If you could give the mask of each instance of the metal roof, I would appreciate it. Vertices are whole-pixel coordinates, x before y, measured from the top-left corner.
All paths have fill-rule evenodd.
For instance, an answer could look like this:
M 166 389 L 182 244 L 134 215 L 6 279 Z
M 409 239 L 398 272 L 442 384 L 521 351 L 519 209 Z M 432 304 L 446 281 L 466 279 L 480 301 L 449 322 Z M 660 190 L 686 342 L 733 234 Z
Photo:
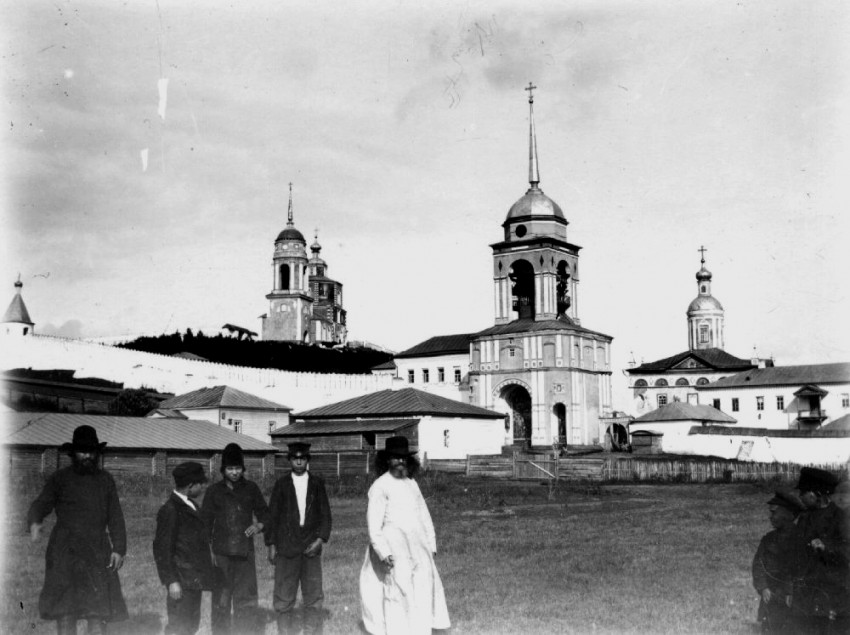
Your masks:
M 21 323 L 33 325 L 33 323 L 20 293 L 21 292 L 16 293 L 5 312 L 1 321 L 0 322 L 5 323 Z
M 454 334 L 448 335 L 435 336 L 395 355 L 394 358 L 417 357 L 436 356 L 440 355 L 469 353 L 469 344 L 472 334 Z
M 531 318 L 525 318 L 502 324 L 493 326 L 472 335 L 472 340 L 485 336 L 513 334 L 529 332 L 552 331 L 562 331 L 592 335 L 611 341 L 613 337 L 581 327 L 568 318 L 561 317 L 556 319 L 538 321 Z
M 759 386 L 795 386 L 850 383 L 850 363 L 831 363 L 825 364 L 786 366 L 777 366 L 765 368 L 756 368 L 723 378 L 705 386 L 697 387 L 700 389 L 735 388 Z
M 398 390 L 388 389 L 301 412 L 296 414 L 297 419 L 333 418 L 366 416 L 371 417 L 408 415 L 413 416 L 423 416 L 432 415 L 437 416 L 504 419 L 503 414 L 429 393 L 413 388 L 405 388 Z
M 382 370 L 395 370 L 397 367 L 393 360 L 387 361 L 372 367 L 371 371 Z
M 89 425 L 94 427 L 101 442 L 107 442 L 107 448 L 126 449 L 156 449 L 175 450 L 220 451 L 230 442 L 238 443 L 245 452 L 256 451 L 269 452 L 276 451 L 275 447 L 249 436 L 237 433 L 207 421 L 160 418 L 128 417 L 55 413 L 29 413 L 30 418 L 26 426 L 7 436 L 2 441 L 3 445 L 61 446 L 72 439 L 74 429 L 81 425 Z
M 339 421 L 321 421 L 299 422 L 278 428 L 272 432 L 270 436 L 279 437 L 300 436 L 311 435 L 377 432 L 395 432 L 406 427 L 417 424 L 420 420 L 419 418 L 408 418 L 406 419 L 363 419 Z
M 176 396 L 161 403 L 159 407 L 183 410 L 197 408 L 230 408 L 279 411 L 291 411 L 290 407 L 263 399 L 228 386 L 221 385 L 210 388 L 204 388 L 181 395 Z
M 741 370 L 755 367 L 751 361 L 736 357 L 719 348 L 710 348 L 698 350 L 689 350 L 670 357 L 652 362 L 644 363 L 627 371 L 629 374 L 654 373 L 670 370 L 676 367 L 688 358 L 693 358 L 709 369 L 716 370 Z M 686 371 L 688 370 L 704 371 L 705 368 L 690 369 L 686 368 L 676 369 Z
M 850 414 L 847 414 L 828 423 L 821 426 L 821 429 L 828 430 L 846 430 L 850 431 Z
M 734 424 L 737 420 L 711 406 L 700 404 L 692 404 L 684 402 L 673 402 L 665 405 L 653 411 L 634 419 L 631 424 L 655 422 L 694 421 Z

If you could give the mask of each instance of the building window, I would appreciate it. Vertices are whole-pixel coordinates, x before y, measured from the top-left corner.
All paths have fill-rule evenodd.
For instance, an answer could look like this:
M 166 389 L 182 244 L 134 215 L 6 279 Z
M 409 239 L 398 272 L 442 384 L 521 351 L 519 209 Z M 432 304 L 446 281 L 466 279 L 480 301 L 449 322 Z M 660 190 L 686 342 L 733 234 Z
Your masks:
M 720 399 L 715 398 L 714 400 L 713 398 L 713 406 L 715 409 L 720 410 Z
M 242 429 L 242 421 L 240 420 L 233 420 L 233 428 L 234 432 L 239 433 L 241 433 Z
M 408 383 L 414 383 L 415 379 L 415 371 L 411 369 L 412 370 L 408 370 Z
M 454 383 L 460 383 L 461 381 L 461 371 L 459 368 L 455 368 L 454 371 Z
M 444 447 L 448 448 L 450 444 L 450 431 L 448 430 L 444 430 Z
M 515 357 L 515 349 L 513 348 L 509 348 L 509 357 Z
M 704 377 L 699 377 L 696 383 L 697 386 L 701 386 L 706 385 L 710 382 L 709 381 L 708 379 Z
M 776 404 L 777 410 L 784 410 L 784 396 L 781 395 L 776 397 Z
M 664 387 L 668 386 L 668 383 L 666 379 L 660 378 L 655 382 L 655 386 L 660 387 Z
M 689 381 L 685 378 L 680 378 L 676 380 L 676 386 L 689 386 Z
M 732 411 L 734 412 L 738 412 L 739 410 L 739 399 L 737 398 L 732 398 Z
M 635 382 L 634 387 L 637 388 L 644 388 L 648 386 L 648 384 L 646 380 L 642 379 L 639 379 Z
M 268 424 L 268 428 L 270 434 L 276 427 L 276 421 L 269 421 Z
M 845 408 L 850 408 L 850 394 L 846 393 L 841 394 L 841 399 L 842 407 Z
M 706 325 L 701 325 L 699 328 L 699 343 L 709 343 L 709 327 Z
M 429 381 L 429 369 L 422 369 L 422 379 L 423 383 L 428 383 Z
M 661 394 L 657 395 L 657 403 L 659 407 L 663 406 L 667 404 L 667 395 L 665 394 Z
M 445 371 L 443 367 L 438 367 L 437 372 L 438 370 L 438 382 L 440 383 L 444 383 L 445 381 Z
M 756 399 L 756 407 L 757 411 L 763 411 L 764 409 L 764 397 L 762 396 L 757 396 Z

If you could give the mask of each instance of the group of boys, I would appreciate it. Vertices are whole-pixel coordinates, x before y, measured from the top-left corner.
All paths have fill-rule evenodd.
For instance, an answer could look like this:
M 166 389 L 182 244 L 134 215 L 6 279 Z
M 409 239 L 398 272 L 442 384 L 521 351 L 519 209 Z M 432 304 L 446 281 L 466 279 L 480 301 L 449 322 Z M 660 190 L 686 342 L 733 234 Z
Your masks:
M 768 502 L 770 523 L 775 528 L 761 539 L 752 564 L 753 584 L 760 597 L 758 618 L 764 633 L 850 633 L 850 521 L 846 499 L 848 484 L 827 470 L 803 467 L 797 486 L 798 494 L 779 490 Z M 840 506 L 831 498 L 838 489 Z
M 257 484 L 245 478 L 245 463 L 241 447 L 233 443 L 223 449 L 221 465 L 222 479 L 209 487 L 202 464 L 184 461 L 173 469 L 174 490 L 158 512 L 153 554 L 159 577 L 166 589 L 167 634 L 191 635 L 199 630 L 202 592 L 212 591 L 211 625 L 213 633 L 261 633 L 265 627 L 259 621 L 254 539 L 261 532 L 268 547 L 268 560 L 275 568 L 274 603 L 279 633 L 298 632 L 293 627 L 293 609 L 300 584 L 305 612 L 304 633 L 321 633 L 323 600 L 321 558 L 322 545 L 329 540 L 331 525 L 330 505 L 322 480 L 308 473 L 309 444 L 290 443 L 288 455 L 292 471 L 276 481 L 268 506 Z M 100 442 L 95 429 L 85 424 L 74 430 L 72 442 L 61 446 L 71 457 L 71 465 L 53 473 L 30 508 L 27 519 L 33 541 L 39 538 L 44 518 L 55 510 L 56 522 L 47 545 L 45 583 L 38 601 L 41 618 L 56 621 L 58 635 L 77 633 L 77 620 L 86 620 L 88 633 L 106 634 L 108 623 L 127 619 L 128 615 L 118 576 L 126 554 L 126 527 L 113 476 L 98 465 L 106 442 Z
M 308 473 L 309 443 L 289 444 L 288 456 L 292 471 L 276 481 L 268 506 L 257 484 L 245 478 L 245 466 L 241 447 L 230 443 L 222 453 L 221 471 L 224 477 L 206 490 L 200 510 L 195 502 L 206 487 L 207 479 L 202 466 L 194 462 L 181 463 L 174 470 L 175 491 L 158 512 L 153 551 L 160 580 L 168 588 L 166 634 L 189 635 L 197 632 L 200 622 L 201 597 L 204 590 L 212 591 L 211 625 L 213 633 L 255 633 L 264 630 L 258 614 L 258 593 L 253 536 L 263 533 L 268 550 L 268 561 L 275 567 L 273 604 L 279 633 L 299 632 L 293 622 L 293 611 L 299 586 L 302 592 L 305 633 L 321 633 L 323 596 L 321 557 L 322 547 L 329 539 L 331 528 L 331 512 L 323 481 Z

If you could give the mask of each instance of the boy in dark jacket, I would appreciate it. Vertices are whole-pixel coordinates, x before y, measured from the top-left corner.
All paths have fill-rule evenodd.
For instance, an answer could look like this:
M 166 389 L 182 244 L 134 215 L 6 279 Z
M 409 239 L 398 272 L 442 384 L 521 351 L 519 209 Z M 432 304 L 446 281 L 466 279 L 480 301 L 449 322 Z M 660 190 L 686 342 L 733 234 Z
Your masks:
M 173 469 L 175 490 L 158 512 L 156 532 L 153 544 L 153 553 L 159 577 L 167 589 L 167 607 L 168 623 L 165 629 L 165 635 L 193 635 L 199 629 L 202 592 L 213 588 L 214 577 L 207 532 L 196 503 L 206 486 L 207 479 L 202 466 L 195 462 L 184 462 Z
M 323 480 L 307 471 L 310 445 L 306 443 L 290 443 L 288 455 L 292 471 L 276 481 L 270 500 L 270 524 L 265 533 L 265 541 L 268 546 L 268 559 L 275 567 L 273 607 L 277 613 L 278 633 L 296 633 L 300 630 L 293 625 L 292 614 L 300 584 L 304 609 L 304 633 L 321 633 L 323 596 L 321 552 L 323 544 L 328 541 L 331 530 L 331 512 Z
M 255 559 L 254 536 L 262 532 L 268 521 L 268 507 L 259 487 L 253 482 L 244 478 L 245 468 L 242 450 L 238 444 L 229 443 L 222 452 L 221 471 L 224 478 L 209 487 L 204 498 L 201 515 L 210 533 L 214 564 L 219 584 L 212 594 L 212 632 L 216 635 L 234 633 L 253 633 L 261 630 L 260 625 L 254 622 L 257 614 L 258 596 Z

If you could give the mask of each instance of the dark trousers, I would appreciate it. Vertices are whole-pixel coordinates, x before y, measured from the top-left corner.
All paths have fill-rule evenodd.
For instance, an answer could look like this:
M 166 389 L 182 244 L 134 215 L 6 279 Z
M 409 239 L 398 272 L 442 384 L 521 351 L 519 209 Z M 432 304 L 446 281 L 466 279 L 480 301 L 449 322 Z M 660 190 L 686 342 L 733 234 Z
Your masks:
M 278 615 L 278 633 L 297 633 L 299 629 L 293 625 L 292 614 L 296 602 L 297 592 L 300 585 L 304 610 L 304 633 L 322 633 L 322 618 L 323 592 L 321 555 L 310 557 L 299 555 L 292 558 L 278 555 L 275 562 L 275 572 L 273 606 Z
M 200 622 L 200 609 L 203 590 L 193 590 L 183 588 L 181 600 L 174 600 L 167 595 L 167 609 L 168 623 L 164 631 L 165 635 L 194 635 L 198 630 Z
M 219 584 L 212 594 L 212 631 L 214 635 L 251 634 L 261 630 L 257 622 L 258 590 L 254 551 L 247 556 L 229 556 L 216 554 Z

